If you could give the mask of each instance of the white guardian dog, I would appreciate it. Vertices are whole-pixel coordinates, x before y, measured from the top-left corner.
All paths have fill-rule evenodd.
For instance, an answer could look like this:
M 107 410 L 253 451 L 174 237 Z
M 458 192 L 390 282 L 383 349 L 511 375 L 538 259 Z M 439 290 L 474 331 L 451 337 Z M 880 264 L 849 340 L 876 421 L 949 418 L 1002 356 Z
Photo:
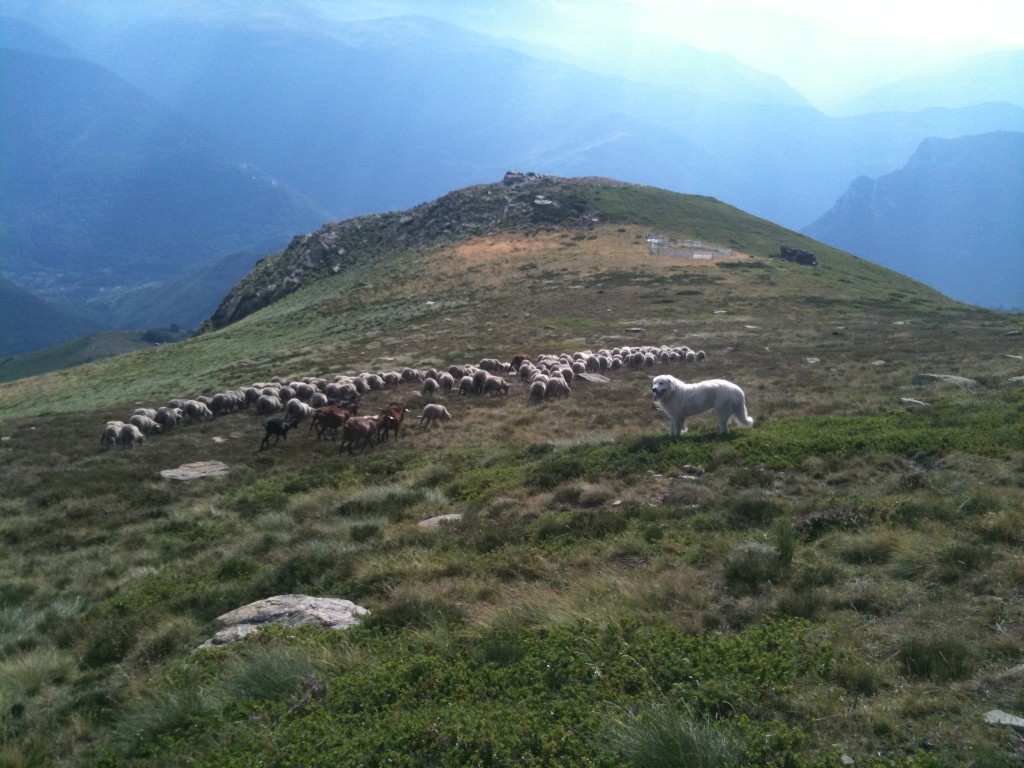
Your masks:
M 667 415 L 670 421 L 670 433 L 673 438 L 687 431 L 686 422 L 687 418 L 714 410 L 721 434 L 727 433 L 729 420 L 733 420 L 742 426 L 753 427 L 754 421 L 747 413 L 744 393 L 740 387 L 729 381 L 717 379 L 688 384 L 670 375 L 659 375 L 652 379 L 653 407 Z

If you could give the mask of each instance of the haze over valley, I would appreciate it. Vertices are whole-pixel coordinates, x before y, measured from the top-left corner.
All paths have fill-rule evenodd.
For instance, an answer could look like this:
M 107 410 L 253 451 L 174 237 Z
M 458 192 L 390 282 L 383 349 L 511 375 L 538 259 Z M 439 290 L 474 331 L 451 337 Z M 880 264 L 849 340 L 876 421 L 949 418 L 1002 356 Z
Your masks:
M 955 299 L 1006 310 L 1024 307 L 1019 173 L 983 174 L 1018 162 L 1013 138 L 1024 134 L 1024 50 L 1012 41 L 919 46 L 916 60 L 888 58 L 890 82 L 864 69 L 860 86 L 836 73 L 831 95 L 808 72 L 843 65 L 819 50 L 803 78 L 780 59 L 775 73 L 752 66 L 768 64 L 753 42 L 734 52 L 713 49 L 710 22 L 693 10 L 708 49 L 649 25 L 655 4 L 597 3 L 587 15 L 570 5 L 531 1 L 514 12 L 504 4 L 367 2 L 341 10 L 320 2 L 163 3 L 158 10 L 135 3 L 8 2 L 0 19 L 0 82 L 5 120 L 0 170 L 0 271 L 13 285 L 84 320 L 60 323 L 68 339 L 97 328 L 195 327 L 258 259 L 329 220 L 408 208 L 462 187 L 495 181 L 511 168 L 558 176 L 600 176 L 711 197 L 923 280 Z M 885 210 L 885 222 L 835 221 L 852 188 L 902 172 L 927 146 L 978 136 L 969 171 L 954 165 L 937 176 L 944 182 Z M 907 247 L 883 257 L 867 231 L 919 232 L 924 222 L 951 222 L 936 211 L 956 210 L 955 229 L 930 233 L 925 245 L 886 235 Z M 53 344 L 54 329 L 32 326 L 4 334 L 2 356 Z M 984 196 L 965 194 L 960 174 L 989 180 Z M 748 27 L 733 20 L 736 40 L 747 39 Z M 963 242 L 985 243 L 984 250 L 964 249 Z M 778 73 L 801 82 L 807 95 Z

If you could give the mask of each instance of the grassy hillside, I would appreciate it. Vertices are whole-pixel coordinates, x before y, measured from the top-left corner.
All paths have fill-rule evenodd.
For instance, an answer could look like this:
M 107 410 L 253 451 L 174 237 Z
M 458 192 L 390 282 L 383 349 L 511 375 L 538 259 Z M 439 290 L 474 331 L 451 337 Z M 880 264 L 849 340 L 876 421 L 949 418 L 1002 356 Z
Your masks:
M 96 330 L 98 325 L 86 316 L 46 301 L 20 288 L 8 280 L 0 278 L 0 357 L 19 355 L 43 346 L 55 345 Z
M 116 357 L 132 351 L 149 348 L 158 343 L 168 343 L 188 337 L 189 332 L 178 329 L 167 328 L 142 331 L 105 331 L 87 335 L 37 351 L 0 359 L 0 382 L 16 380 L 84 364 L 100 359 Z
M 310 284 L 237 323 L 186 341 L 0 386 L 0 531 L 5 549 L 0 564 L 0 752 L 6 765 L 656 765 L 832 766 L 849 754 L 857 765 L 1010 766 L 1023 756 L 1019 734 L 983 722 L 988 709 L 1021 713 L 1024 557 L 1024 394 L 1020 382 L 1024 317 L 966 308 L 910 281 L 709 200 L 632 187 L 577 183 L 563 192 L 602 212 L 601 223 L 575 229 L 547 223 L 467 237 L 414 253 L 399 251 Z M 98 434 L 106 418 L 125 418 L 134 406 L 285 377 L 436 367 L 494 357 L 627 346 L 682 344 L 707 351 L 708 362 L 614 371 L 605 384 L 576 381 L 570 398 L 530 407 L 518 382 L 507 396 L 448 397 L 451 422 L 427 432 L 414 425 L 422 400 L 415 384 L 365 395 L 363 413 L 399 399 L 415 409 L 400 438 L 353 457 L 299 429 L 281 444 L 259 452 L 263 418 L 244 411 L 150 437 L 141 448 L 101 451 Z M 362 626 L 342 632 L 270 629 L 238 645 L 192 654 L 224 611 L 284 592 L 349 598 L 372 611 Z M 649 405 L 650 377 L 660 372 L 687 379 L 725 377 L 743 385 L 756 426 L 719 438 L 703 416 L 677 441 Z M 737 251 L 729 260 L 701 262 L 650 254 L 651 234 L 714 241 Z M 158 471 L 214 458 L 231 466 L 226 477 L 174 484 Z M 816 269 L 768 259 L 782 241 L 817 252 Z M 921 372 L 970 377 L 977 387 L 913 383 Z M 453 512 L 462 519 L 434 530 L 416 523 Z

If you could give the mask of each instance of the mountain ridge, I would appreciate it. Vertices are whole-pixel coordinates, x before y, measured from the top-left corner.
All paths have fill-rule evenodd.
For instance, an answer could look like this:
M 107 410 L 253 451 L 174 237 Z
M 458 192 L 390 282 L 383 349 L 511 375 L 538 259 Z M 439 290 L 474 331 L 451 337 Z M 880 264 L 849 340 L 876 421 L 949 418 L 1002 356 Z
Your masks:
M 921 74 L 887 83 L 844 103 L 830 111 L 834 114 L 859 114 L 867 112 L 910 111 L 936 106 L 963 107 L 984 103 L 1002 102 L 1024 107 L 1024 50 L 1008 49 L 955 60 Z
M 144 351 L 154 388 L 182 392 L 234 382 L 240 375 L 269 376 L 268 366 L 295 372 L 322 369 L 340 356 L 376 366 L 386 357 L 417 364 L 418 356 L 444 359 L 486 356 L 472 338 L 482 324 L 503 323 L 505 342 L 515 347 L 535 347 L 542 338 L 559 345 L 582 334 L 606 337 L 613 329 L 653 327 L 648 333 L 670 334 L 681 325 L 717 324 L 713 311 L 729 306 L 733 323 L 752 313 L 791 311 L 792 307 L 832 307 L 834 324 L 847 314 L 868 311 L 898 312 L 902 306 L 951 308 L 956 304 L 920 283 L 706 196 L 686 195 L 644 185 L 592 177 L 567 178 L 510 171 L 502 181 L 463 188 L 412 209 L 327 223 L 318 231 L 295 237 L 286 249 L 261 260 L 237 284 L 193 339 Z M 672 255 L 678 248 L 651 249 L 652 236 L 669 243 L 696 240 L 730 257 L 702 260 Z M 814 252 L 818 266 L 799 266 L 778 258 L 782 244 Z M 606 285 L 633 298 L 605 306 L 602 297 Z M 374 342 L 350 349 L 346 338 L 367 336 Z M 50 402 L 45 387 L 24 396 Z M 669 295 L 650 303 L 656 289 Z M 531 311 L 519 310 L 527 296 Z
M 955 299 L 992 308 L 1024 309 L 1024 223 L 1020 208 L 1024 195 L 1024 133 L 995 132 L 952 140 L 930 139 L 923 142 L 901 170 L 875 179 L 864 177 L 854 180 L 830 211 L 802 230 L 806 234 L 932 285 Z M 971 268 L 961 268 L 965 260 Z
M 109 71 L 92 62 L 0 49 L 0 83 L 10 115 L 0 161 L 0 187 L 3 191 L 0 269 L 37 294 L 72 299 L 83 293 L 170 277 L 192 264 L 269 239 L 278 241 L 298 230 L 321 223 L 326 215 L 307 200 L 255 169 L 229 160 L 201 135 L 180 126 L 183 120 Z

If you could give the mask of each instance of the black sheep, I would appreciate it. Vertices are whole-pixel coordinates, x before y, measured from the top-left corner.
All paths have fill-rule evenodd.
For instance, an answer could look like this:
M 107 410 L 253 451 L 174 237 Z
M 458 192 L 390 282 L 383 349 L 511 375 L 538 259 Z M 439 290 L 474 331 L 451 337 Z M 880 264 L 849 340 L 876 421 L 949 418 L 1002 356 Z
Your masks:
M 264 423 L 265 429 L 265 435 L 260 445 L 260 450 L 270 446 L 269 437 L 275 436 L 274 444 L 281 438 L 286 439 L 289 429 L 295 428 L 298 422 L 294 419 L 269 419 Z

